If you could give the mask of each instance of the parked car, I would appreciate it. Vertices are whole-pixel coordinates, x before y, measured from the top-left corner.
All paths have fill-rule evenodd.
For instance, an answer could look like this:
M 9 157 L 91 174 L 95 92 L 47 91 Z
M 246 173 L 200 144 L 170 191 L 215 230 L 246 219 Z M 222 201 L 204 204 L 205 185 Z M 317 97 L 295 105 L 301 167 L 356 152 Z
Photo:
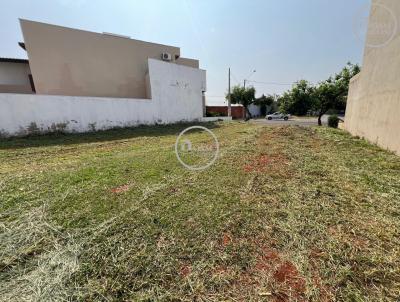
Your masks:
M 287 120 L 290 118 L 290 114 L 286 114 L 278 112 L 275 112 L 275 113 L 267 115 L 266 118 L 268 120 L 278 119 L 282 119 L 286 121 Z

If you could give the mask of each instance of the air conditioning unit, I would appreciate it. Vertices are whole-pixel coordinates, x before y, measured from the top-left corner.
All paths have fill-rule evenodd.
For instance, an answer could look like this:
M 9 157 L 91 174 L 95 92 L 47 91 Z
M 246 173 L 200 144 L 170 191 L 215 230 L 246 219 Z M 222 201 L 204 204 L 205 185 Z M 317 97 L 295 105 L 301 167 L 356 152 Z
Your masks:
M 171 61 L 172 59 L 172 55 L 168 53 L 162 53 L 162 60 L 165 61 Z

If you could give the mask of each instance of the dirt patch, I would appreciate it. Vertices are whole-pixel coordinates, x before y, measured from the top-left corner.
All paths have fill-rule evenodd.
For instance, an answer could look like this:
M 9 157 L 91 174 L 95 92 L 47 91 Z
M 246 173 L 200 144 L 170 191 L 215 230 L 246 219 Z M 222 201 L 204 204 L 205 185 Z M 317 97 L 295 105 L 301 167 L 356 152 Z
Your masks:
M 179 274 L 181 277 L 182 278 L 186 278 L 191 274 L 192 270 L 191 266 L 189 265 L 183 265 L 180 267 Z
M 222 238 L 221 243 L 223 247 L 226 247 L 231 244 L 232 240 L 232 238 L 229 234 L 225 233 L 226 234 L 223 234 Z
M 261 276 L 269 280 L 272 295 L 276 301 L 282 302 L 291 301 L 306 301 L 305 295 L 306 289 L 306 282 L 304 277 L 300 273 L 296 267 L 291 261 L 287 260 L 276 250 L 263 247 L 261 253 L 253 270 L 255 275 Z
M 274 280 L 281 286 L 283 287 L 284 291 L 281 290 L 278 295 L 281 298 L 285 297 L 289 298 L 291 297 L 299 300 L 304 297 L 306 286 L 305 280 L 300 274 L 294 264 L 289 261 L 284 261 L 286 262 L 281 263 L 276 270 L 273 275 Z
M 215 277 L 223 279 L 230 283 L 229 290 L 234 297 L 239 301 L 248 301 L 249 297 L 268 297 L 269 301 L 281 302 L 298 301 L 306 301 L 306 280 L 294 264 L 276 249 L 263 243 L 259 240 L 246 238 L 241 239 L 237 238 L 232 238 L 231 234 L 223 233 L 220 240 L 220 246 L 225 247 L 229 246 L 234 250 L 236 245 L 240 242 L 245 241 L 250 242 L 256 254 L 254 256 L 256 261 L 249 266 L 241 269 L 237 267 L 226 265 L 218 265 L 211 274 Z
M 256 172 L 260 172 L 264 173 L 269 172 L 286 171 L 290 163 L 289 159 L 283 154 L 273 154 L 269 155 L 265 154 L 261 154 L 253 158 L 247 163 L 243 167 L 243 171 L 247 173 Z
M 117 194 L 123 193 L 129 191 L 130 189 L 133 185 L 131 184 L 127 184 L 125 185 L 119 186 L 111 189 L 111 192 Z

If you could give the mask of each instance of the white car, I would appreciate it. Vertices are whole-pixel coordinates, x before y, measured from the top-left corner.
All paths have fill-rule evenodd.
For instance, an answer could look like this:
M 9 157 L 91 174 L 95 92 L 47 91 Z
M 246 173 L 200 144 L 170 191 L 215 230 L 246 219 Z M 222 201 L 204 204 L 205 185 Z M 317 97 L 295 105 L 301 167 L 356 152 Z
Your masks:
M 290 118 L 290 114 L 284 114 L 279 112 L 275 112 L 275 113 L 267 115 L 266 118 L 268 120 L 278 119 L 282 119 L 286 121 Z

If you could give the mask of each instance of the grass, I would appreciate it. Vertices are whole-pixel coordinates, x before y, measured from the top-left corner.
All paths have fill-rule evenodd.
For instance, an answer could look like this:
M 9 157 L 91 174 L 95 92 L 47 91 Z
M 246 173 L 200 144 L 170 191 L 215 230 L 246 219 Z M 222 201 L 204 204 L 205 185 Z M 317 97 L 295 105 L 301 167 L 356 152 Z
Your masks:
M 247 123 L 234 122 L 226 124 L 208 124 L 220 141 L 220 155 L 216 163 L 207 170 L 195 172 L 182 168 L 173 151 L 177 135 L 188 125 L 176 125 L 117 130 L 81 135 L 64 135 L 14 139 L 0 142 L 0 301 L 368 301 L 398 301 L 400 294 L 400 159 L 388 152 L 336 129 L 321 128 L 277 127 L 270 128 Z M 190 135 L 192 141 L 203 141 L 203 134 L 197 132 Z

